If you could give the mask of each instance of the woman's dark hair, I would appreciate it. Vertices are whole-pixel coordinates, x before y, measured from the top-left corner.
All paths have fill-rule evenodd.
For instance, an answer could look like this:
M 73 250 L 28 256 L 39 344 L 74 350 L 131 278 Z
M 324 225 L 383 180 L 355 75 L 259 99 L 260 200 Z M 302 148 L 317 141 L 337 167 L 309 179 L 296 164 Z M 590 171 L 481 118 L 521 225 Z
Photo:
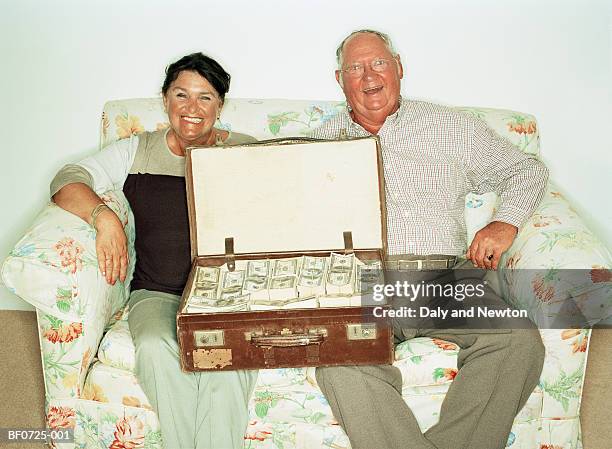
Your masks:
M 219 95 L 222 101 L 224 101 L 225 95 L 229 89 L 231 77 L 217 61 L 199 52 L 184 56 L 177 61 L 169 65 L 166 69 L 166 76 L 162 88 L 162 94 L 165 96 L 170 86 L 177 78 L 182 71 L 194 71 L 206 79 L 215 89 Z

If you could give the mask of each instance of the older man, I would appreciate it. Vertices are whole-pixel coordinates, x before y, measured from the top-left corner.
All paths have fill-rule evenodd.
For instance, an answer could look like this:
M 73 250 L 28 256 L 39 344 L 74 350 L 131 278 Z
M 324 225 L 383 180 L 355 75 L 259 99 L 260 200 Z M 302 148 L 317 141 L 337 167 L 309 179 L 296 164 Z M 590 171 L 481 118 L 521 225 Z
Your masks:
M 362 30 L 350 34 L 338 47 L 336 78 L 346 97 L 348 108 L 314 131 L 313 137 L 328 139 L 377 135 L 381 141 L 386 193 L 389 259 L 411 261 L 413 266 L 442 270 L 430 275 L 426 270 L 415 274 L 414 280 L 431 282 L 457 272 L 456 261 L 463 253 L 477 267 L 496 270 L 501 255 L 510 247 L 520 225 L 532 214 L 542 197 L 547 179 L 547 170 L 538 160 L 521 152 L 486 126 L 483 121 L 439 105 L 405 99 L 400 96 L 400 81 L 403 77 L 402 64 L 386 34 L 370 30 Z M 318 368 L 317 378 L 336 418 L 348 434 L 353 449 L 504 449 L 514 419 L 537 384 L 543 363 L 544 351 L 538 331 L 532 328 L 488 329 L 424 329 L 394 323 L 396 342 L 423 335 L 455 342 L 460 348 L 458 359 L 459 371 L 445 398 L 438 423 L 423 434 L 411 411 L 402 398 L 402 379 L 400 371 L 392 366 L 355 366 Z M 487 191 L 497 191 L 502 201 L 493 221 L 479 231 L 467 251 L 464 203 L 467 192 L 483 193 Z

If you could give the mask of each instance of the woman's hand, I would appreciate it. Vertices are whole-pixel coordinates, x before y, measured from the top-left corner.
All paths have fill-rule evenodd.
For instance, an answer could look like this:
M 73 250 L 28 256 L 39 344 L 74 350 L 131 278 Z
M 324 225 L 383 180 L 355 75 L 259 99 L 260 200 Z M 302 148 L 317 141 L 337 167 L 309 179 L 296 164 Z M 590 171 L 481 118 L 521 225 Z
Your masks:
M 87 184 L 79 182 L 64 185 L 52 198 L 58 206 L 76 215 L 96 228 L 96 249 L 99 268 L 108 283 L 114 285 L 117 279 L 124 283 L 127 273 L 128 260 L 127 245 L 127 238 L 120 220 L 110 208 L 106 207 L 96 214 L 95 223 L 92 214 L 96 208 L 105 203 Z
M 128 263 L 127 238 L 123 227 L 117 215 L 111 210 L 107 208 L 96 217 L 95 225 L 97 233 L 96 238 L 96 247 L 99 269 L 109 284 L 114 285 L 118 278 L 122 283 L 126 279 Z

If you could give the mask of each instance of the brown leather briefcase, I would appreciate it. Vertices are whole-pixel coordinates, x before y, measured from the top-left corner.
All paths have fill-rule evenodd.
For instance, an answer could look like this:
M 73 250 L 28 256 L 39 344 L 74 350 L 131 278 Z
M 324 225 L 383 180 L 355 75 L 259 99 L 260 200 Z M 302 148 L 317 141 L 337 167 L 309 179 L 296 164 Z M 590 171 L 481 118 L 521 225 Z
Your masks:
M 181 351 L 181 364 L 184 371 L 221 370 L 368 364 L 390 364 L 393 360 L 393 333 L 388 321 L 380 317 L 380 307 L 371 304 L 354 306 L 323 307 L 317 298 L 315 308 L 282 308 L 270 310 L 248 310 L 203 313 L 193 310 L 192 304 L 198 267 L 219 267 L 227 272 L 236 272 L 237 266 L 255 260 L 273 261 L 301 256 L 328 257 L 333 253 L 352 255 L 362 263 L 382 262 L 386 249 L 386 222 L 380 146 L 377 137 L 334 141 L 317 141 L 310 139 L 283 139 L 230 147 L 190 148 L 187 153 L 186 174 L 193 265 L 183 295 L 177 318 L 177 335 Z

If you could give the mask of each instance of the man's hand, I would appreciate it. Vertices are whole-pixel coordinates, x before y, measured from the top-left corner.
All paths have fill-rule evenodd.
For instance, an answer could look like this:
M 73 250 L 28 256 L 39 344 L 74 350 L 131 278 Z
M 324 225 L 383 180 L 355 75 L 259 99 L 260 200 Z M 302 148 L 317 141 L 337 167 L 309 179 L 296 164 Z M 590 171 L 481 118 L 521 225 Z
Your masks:
M 499 260 L 501 256 L 511 245 L 518 231 L 517 227 L 510 224 L 498 221 L 493 221 L 477 232 L 466 254 L 466 258 L 472 261 L 473 265 L 480 268 L 497 270 Z
M 98 259 L 99 269 L 109 284 L 114 285 L 117 279 L 124 283 L 126 277 L 128 264 L 127 241 L 124 229 L 117 215 L 110 209 L 103 210 L 96 220 L 96 250 Z

